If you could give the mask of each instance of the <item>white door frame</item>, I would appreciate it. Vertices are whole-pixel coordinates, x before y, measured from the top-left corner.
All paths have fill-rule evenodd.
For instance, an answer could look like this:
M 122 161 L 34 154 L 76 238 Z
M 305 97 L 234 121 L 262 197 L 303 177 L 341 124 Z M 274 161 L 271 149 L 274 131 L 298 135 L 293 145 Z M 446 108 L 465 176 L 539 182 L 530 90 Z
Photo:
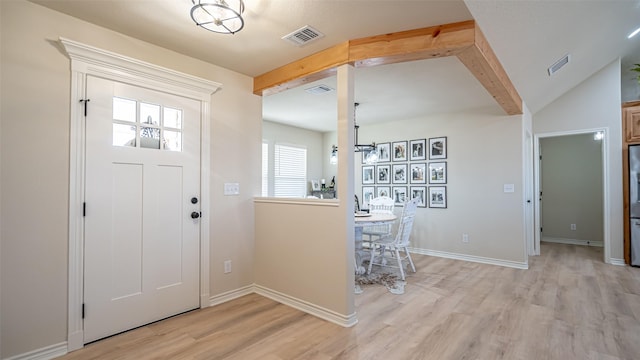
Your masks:
M 200 166 L 201 208 L 205 213 L 200 222 L 200 307 L 209 306 L 210 291 L 209 286 L 209 241 L 210 181 L 210 108 L 211 96 L 223 86 L 221 84 L 168 69 L 93 47 L 64 38 L 60 38 L 61 43 L 71 60 L 70 149 L 69 207 L 68 298 L 68 325 L 67 352 L 84 347 L 84 341 L 82 311 L 84 272 L 84 226 L 83 222 L 85 145 L 84 107 L 86 76 L 90 75 L 153 89 L 161 89 L 165 92 L 197 100 L 201 102 L 201 162 Z
M 590 134 L 601 131 L 604 135 L 601 141 L 602 153 L 603 207 L 603 229 L 604 257 L 603 261 L 606 263 L 611 263 L 610 252 L 610 221 L 609 208 L 610 204 L 609 169 L 609 150 L 608 146 L 609 128 L 595 128 L 593 129 L 585 129 L 581 130 L 546 133 L 535 134 L 534 153 L 534 177 L 535 181 L 534 185 L 535 209 L 535 245 L 536 255 L 540 255 L 540 243 L 541 237 L 540 228 L 541 224 L 540 197 L 540 139 L 544 138 L 566 136 L 571 135 Z

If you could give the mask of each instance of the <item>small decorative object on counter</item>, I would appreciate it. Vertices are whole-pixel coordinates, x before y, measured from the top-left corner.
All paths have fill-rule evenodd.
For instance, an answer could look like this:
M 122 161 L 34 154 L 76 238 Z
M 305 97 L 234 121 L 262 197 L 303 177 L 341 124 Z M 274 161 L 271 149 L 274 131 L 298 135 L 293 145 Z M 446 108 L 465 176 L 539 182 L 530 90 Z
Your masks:
M 333 176 L 330 184 L 330 188 L 333 189 L 335 186 L 335 176 Z

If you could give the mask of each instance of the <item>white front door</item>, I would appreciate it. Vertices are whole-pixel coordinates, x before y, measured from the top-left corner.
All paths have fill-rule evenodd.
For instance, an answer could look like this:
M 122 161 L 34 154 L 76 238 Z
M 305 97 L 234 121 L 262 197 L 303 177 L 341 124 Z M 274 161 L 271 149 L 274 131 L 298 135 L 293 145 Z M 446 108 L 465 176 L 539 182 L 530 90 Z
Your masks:
M 200 136 L 201 118 L 199 101 L 92 76 L 87 76 L 87 97 L 90 101 L 87 106 L 86 127 L 84 310 L 84 339 L 85 343 L 199 307 L 199 294 Z

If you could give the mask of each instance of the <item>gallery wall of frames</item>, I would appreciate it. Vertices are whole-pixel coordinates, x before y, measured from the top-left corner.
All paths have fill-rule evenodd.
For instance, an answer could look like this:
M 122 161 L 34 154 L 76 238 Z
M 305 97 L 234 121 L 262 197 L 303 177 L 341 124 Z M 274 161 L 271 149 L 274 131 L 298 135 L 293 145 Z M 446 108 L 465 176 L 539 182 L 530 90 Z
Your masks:
M 397 141 L 376 144 L 379 159 L 375 165 L 367 165 L 363 154 L 362 161 L 362 208 L 366 209 L 371 198 L 382 196 L 388 196 L 394 199 L 396 206 L 402 206 L 407 199 L 417 197 L 421 199 L 419 206 L 423 208 L 447 209 L 447 137 L 434 137 L 434 138 Z

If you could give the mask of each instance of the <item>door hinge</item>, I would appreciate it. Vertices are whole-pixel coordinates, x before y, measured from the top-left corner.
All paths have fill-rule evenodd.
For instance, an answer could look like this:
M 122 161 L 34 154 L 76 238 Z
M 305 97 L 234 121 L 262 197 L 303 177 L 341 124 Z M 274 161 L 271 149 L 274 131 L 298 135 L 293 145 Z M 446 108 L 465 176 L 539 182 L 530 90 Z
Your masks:
M 87 105 L 90 100 L 91 99 L 80 99 L 80 102 L 84 104 L 84 115 L 86 118 L 87 114 Z
M 81 216 L 85 217 L 86 215 L 86 202 L 83 202 L 82 213 L 84 214 Z
M 82 315 L 82 319 L 86 318 L 85 317 L 85 305 L 83 302 L 82 307 L 82 311 L 81 309 Z

